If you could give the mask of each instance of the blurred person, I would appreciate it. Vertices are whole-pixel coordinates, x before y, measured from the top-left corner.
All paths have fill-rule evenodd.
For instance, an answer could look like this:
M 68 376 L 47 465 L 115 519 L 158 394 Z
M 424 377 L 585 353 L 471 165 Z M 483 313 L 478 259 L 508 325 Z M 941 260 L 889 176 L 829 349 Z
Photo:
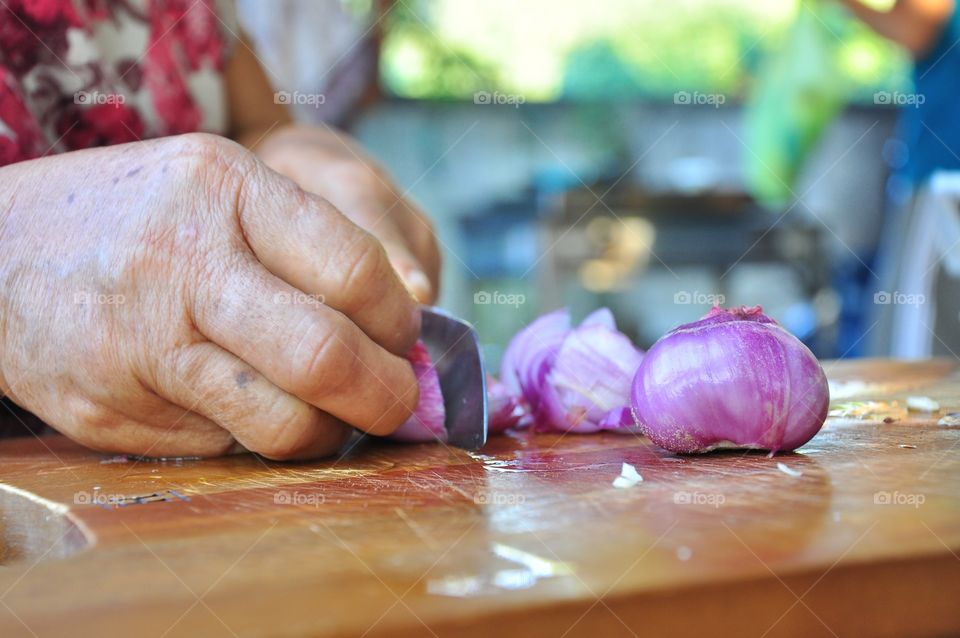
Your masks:
M 956 251 L 956 246 L 943 245 L 941 212 L 925 204 L 924 190 L 936 171 L 960 171 L 960 119 L 955 115 L 960 92 L 960 19 L 955 0 L 896 0 L 888 11 L 880 11 L 855 0 L 841 0 L 856 16 L 882 36 L 903 47 L 913 59 L 913 94 L 893 93 L 889 102 L 901 105 L 897 129 L 885 152 L 891 171 L 887 192 L 890 204 L 878 255 L 881 291 L 872 293 L 877 324 L 872 339 L 875 353 L 903 357 L 917 357 L 960 352 L 960 331 L 956 322 L 960 309 L 960 281 L 941 264 L 943 252 Z M 891 296 L 901 294 L 919 303 L 898 303 Z
M 956 102 L 960 95 L 960 21 L 954 0 L 897 0 L 888 11 L 880 11 L 855 0 L 841 0 L 855 15 L 880 35 L 903 47 L 913 58 L 914 99 L 907 102 L 901 110 L 898 137 L 906 147 L 895 159 L 896 174 L 913 188 L 926 181 L 935 170 L 960 170 L 960 120 L 956 116 Z
M 418 301 L 431 302 L 437 293 L 439 256 L 429 221 L 350 138 L 331 129 L 294 125 L 236 26 L 231 5 L 215 0 L 4 0 L 0 5 L 0 367 L 0 388 L 9 411 L 25 410 L 76 441 L 98 450 L 155 456 L 216 455 L 245 448 L 275 459 L 308 458 L 335 451 L 354 427 L 375 434 L 387 434 L 407 419 L 418 398 L 416 379 L 403 356 L 419 334 Z
M 284 89 L 291 113 L 297 121 L 329 124 L 341 127 L 349 127 L 365 107 L 373 104 L 379 98 L 378 69 L 381 35 L 375 7 L 356 1 L 344 0 L 237 0 L 238 16 L 244 31 L 248 33 L 275 87 Z M 387 3 L 379 2 L 380 18 L 389 10 Z M 317 38 L 317 30 L 322 30 L 324 38 Z

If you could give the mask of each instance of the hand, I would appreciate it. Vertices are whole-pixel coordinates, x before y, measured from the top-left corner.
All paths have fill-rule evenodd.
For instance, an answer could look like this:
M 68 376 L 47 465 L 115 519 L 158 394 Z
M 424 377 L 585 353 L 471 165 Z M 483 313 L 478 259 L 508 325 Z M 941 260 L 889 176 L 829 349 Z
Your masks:
M 391 433 L 411 414 L 419 395 L 409 362 L 401 358 L 419 334 L 419 307 L 396 276 L 379 242 L 342 216 L 332 205 L 270 170 L 242 147 L 212 135 L 185 136 L 66 154 L 0 168 L 0 250 L 0 390 L 74 440 L 98 450 L 156 456 L 223 454 L 238 444 L 273 459 L 308 458 L 336 451 L 354 427 L 379 435 Z
M 439 288 L 440 256 L 433 227 L 428 217 L 417 207 L 403 196 L 385 173 L 349 138 L 332 130 L 295 126 L 287 126 L 272 134 L 255 149 L 269 166 L 295 180 L 304 190 L 323 196 L 355 223 L 371 233 L 381 241 L 393 265 L 411 292 L 420 302 L 430 304 L 435 301 Z

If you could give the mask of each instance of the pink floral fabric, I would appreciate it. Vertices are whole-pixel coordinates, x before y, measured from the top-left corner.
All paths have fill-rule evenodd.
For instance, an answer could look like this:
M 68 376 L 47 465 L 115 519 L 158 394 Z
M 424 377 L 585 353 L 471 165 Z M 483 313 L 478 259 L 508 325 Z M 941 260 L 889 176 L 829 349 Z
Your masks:
M 228 125 L 222 75 L 235 35 L 232 7 L 224 0 L 4 0 L 0 5 L 0 166 L 54 153 L 196 131 L 223 133 Z

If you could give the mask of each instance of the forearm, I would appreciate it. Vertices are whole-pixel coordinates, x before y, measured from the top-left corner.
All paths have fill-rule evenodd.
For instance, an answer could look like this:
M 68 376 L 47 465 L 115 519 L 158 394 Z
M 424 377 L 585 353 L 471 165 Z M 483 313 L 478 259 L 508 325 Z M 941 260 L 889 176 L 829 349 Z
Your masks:
M 902 46 L 915 57 L 920 57 L 932 48 L 944 24 L 954 9 L 954 0 L 898 0 L 889 11 L 880 11 L 866 5 L 859 0 L 840 0 L 859 19 L 880 35 Z

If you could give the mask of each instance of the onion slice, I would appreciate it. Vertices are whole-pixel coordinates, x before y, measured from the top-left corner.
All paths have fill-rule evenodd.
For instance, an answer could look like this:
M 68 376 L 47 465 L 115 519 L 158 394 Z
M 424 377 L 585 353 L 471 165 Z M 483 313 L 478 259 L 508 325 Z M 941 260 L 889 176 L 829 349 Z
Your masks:
M 432 441 L 447 442 L 447 434 L 445 423 L 445 409 L 438 375 L 425 345 L 419 340 L 405 356 L 411 363 L 419 385 L 420 395 L 416 409 L 409 419 L 389 436 L 395 440 L 415 442 Z
M 612 313 L 605 307 L 590 314 L 577 328 L 572 328 L 569 312 L 563 309 L 542 316 L 516 335 L 506 350 L 501 368 L 501 377 L 507 389 L 522 397 L 529 409 L 535 430 L 586 433 L 602 430 L 635 431 L 636 427 L 629 409 L 630 384 L 643 355 L 628 338 L 617 330 Z
M 493 377 L 488 375 L 487 380 L 488 414 L 489 434 L 499 433 L 509 428 L 518 426 L 527 414 L 521 397 L 510 392 L 506 385 Z

